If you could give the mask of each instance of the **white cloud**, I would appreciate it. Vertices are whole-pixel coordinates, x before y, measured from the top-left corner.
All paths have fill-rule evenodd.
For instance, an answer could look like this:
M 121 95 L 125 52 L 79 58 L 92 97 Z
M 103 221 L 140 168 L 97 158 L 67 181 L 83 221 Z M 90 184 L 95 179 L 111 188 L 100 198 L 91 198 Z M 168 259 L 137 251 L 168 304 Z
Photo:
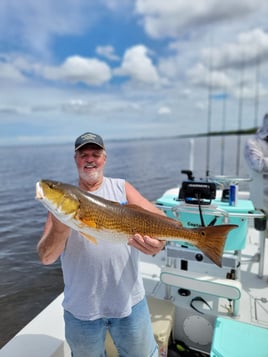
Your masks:
M 103 61 L 93 58 L 86 58 L 79 56 L 73 56 L 69 57 L 59 66 L 46 65 L 26 57 L 18 56 L 11 56 L 6 58 L 4 62 L 0 62 L 0 78 L 3 80 L 8 79 L 14 83 L 25 82 L 30 80 L 34 81 L 34 77 L 42 78 L 54 81 L 62 81 L 72 83 L 83 83 L 92 86 L 99 86 L 108 82 L 111 78 L 111 71 L 109 66 Z
M 115 54 L 115 50 L 113 46 L 108 45 L 106 46 L 97 46 L 96 51 L 96 53 L 110 60 L 115 61 L 117 61 L 121 58 Z
M 168 115 L 172 113 L 170 112 L 172 112 L 170 108 L 166 106 L 163 106 L 159 108 L 158 113 L 160 115 Z
M 232 87 L 234 83 L 233 82 L 224 72 L 213 70 L 212 71 L 208 69 L 203 65 L 202 64 L 198 64 L 198 65 L 188 71 L 188 75 L 192 83 L 196 85 L 206 87 L 210 87 L 215 89 L 219 89 L 223 90 L 228 89 Z
M 268 62 L 268 33 L 258 28 L 256 28 L 250 31 L 239 33 L 235 41 L 223 44 L 222 46 L 215 48 L 210 48 L 202 50 L 203 58 L 207 64 L 210 60 L 214 68 L 241 68 L 241 66 L 250 65 L 256 66 L 257 59 Z
M 106 63 L 93 58 L 85 58 L 78 56 L 73 56 L 66 59 L 62 65 L 57 67 L 48 66 L 43 68 L 42 72 L 45 78 L 55 80 L 62 80 L 67 81 L 73 83 L 85 83 L 88 85 L 100 85 L 110 80 L 111 76 L 111 72 L 109 67 Z
M 268 91 L 267 87 L 263 87 L 263 85 L 262 84 L 258 84 L 258 88 L 257 89 L 255 84 L 255 86 L 251 85 L 245 85 L 241 88 L 238 87 L 234 89 L 233 93 L 236 98 L 241 98 L 239 97 L 250 99 L 256 98 L 256 94 L 258 93 L 258 96 L 259 98 L 264 97 L 268 98 Z
M 3 85 L 3 82 L 10 81 L 11 83 L 15 82 L 16 83 L 22 83 L 26 81 L 26 77 L 22 75 L 22 73 L 15 67 L 10 63 L 1 63 L 0 61 L 0 77 Z
M 160 80 L 157 70 L 152 61 L 149 57 L 149 51 L 144 45 L 138 45 L 133 47 L 126 50 L 121 67 L 114 70 L 114 75 L 125 76 L 129 76 L 133 80 L 145 84 L 159 84 Z
M 242 17 L 251 15 L 254 11 L 258 11 L 263 7 L 267 9 L 267 4 L 266 0 L 239 0 L 235 1 L 231 0 L 220 1 L 216 0 L 189 0 L 185 1 L 171 0 L 165 2 L 162 0 L 137 0 L 136 5 L 136 9 L 137 13 L 143 16 L 143 22 L 145 30 L 148 34 L 154 38 L 176 37 L 191 30 L 194 28 L 227 21 L 229 23 L 231 19 L 237 19 L 241 20 Z

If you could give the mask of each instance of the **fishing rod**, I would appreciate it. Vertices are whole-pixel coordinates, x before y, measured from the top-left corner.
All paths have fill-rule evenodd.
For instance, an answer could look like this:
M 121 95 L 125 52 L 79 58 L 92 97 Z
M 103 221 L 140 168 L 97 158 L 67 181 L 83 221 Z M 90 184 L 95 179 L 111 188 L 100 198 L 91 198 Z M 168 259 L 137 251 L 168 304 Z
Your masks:
M 238 132 L 241 132 L 242 128 L 243 105 L 243 100 L 244 80 L 244 70 L 245 64 L 243 59 L 241 67 L 241 72 L 239 96 L 238 116 Z M 239 133 L 237 136 L 237 146 L 236 165 L 236 175 L 238 178 L 239 174 L 240 162 L 241 140 L 241 136 Z

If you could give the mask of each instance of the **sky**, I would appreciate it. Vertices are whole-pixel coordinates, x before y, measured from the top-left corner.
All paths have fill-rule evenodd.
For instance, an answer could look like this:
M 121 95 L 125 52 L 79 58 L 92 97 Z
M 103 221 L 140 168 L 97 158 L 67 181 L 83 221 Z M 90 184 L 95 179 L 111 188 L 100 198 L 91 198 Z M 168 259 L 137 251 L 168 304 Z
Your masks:
M 245 129 L 261 125 L 263 116 L 268 110 L 268 0 L 58 0 L 0 0 L 0 145 L 15 144 L 38 144 L 72 142 L 79 135 L 87 131 L 98 133 L 106 139 L 132 139 L 196 134 L 214 131 Z

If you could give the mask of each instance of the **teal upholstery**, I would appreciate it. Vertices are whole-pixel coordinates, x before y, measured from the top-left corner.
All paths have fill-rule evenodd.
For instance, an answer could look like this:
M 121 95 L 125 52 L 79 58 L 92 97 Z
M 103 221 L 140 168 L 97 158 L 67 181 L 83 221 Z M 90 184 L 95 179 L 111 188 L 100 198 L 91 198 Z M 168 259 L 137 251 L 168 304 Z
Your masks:
M 251 324 L 245 323 L 229 318 L 218 317 L 215 322 L 213 338 L 210 355 L 212 357 L 268 357 L 268 329 L 263 327 L 256 326 Z

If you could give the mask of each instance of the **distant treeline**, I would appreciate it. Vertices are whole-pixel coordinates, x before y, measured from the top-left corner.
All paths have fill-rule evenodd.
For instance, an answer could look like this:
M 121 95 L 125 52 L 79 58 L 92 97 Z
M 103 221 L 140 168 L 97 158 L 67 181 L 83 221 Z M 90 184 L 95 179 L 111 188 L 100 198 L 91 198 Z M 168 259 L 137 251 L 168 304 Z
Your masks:
M 221 132 L 217 131 L 213 131 L 209 133 L 193 134 L 189 134 L 181 135 L 178 137 L 183 138 L 196 137 L 213 136 L 232 135 L 248 135 L 255 134 L 258 128 L 257 127 L 253 127 L 253 128 L 238 130 L 233 130 Z

